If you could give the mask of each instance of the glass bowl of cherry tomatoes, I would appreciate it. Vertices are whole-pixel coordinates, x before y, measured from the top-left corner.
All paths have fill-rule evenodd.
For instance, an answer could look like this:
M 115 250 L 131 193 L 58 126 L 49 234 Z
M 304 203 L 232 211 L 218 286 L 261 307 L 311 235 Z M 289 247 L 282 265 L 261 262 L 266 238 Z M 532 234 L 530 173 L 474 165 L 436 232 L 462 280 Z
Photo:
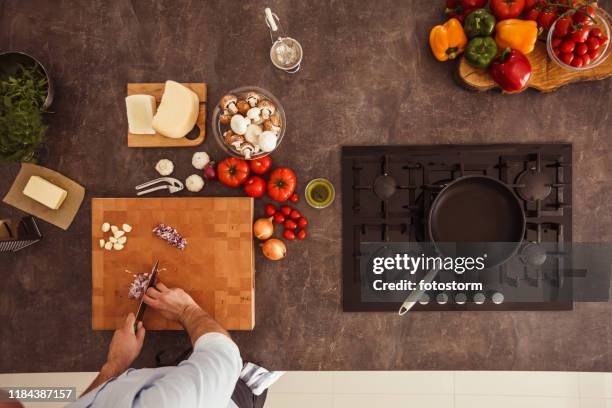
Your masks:
M 612 23 L 609 13 L 593 3 L 581 7 L 569 10 L 558 18 L 549 29 L 547 40 L 547 52 L 552 61 L 563 68 L 575 72 L 585 71 L 596 67 L 604 62 L 610 54 L 610 32 Z

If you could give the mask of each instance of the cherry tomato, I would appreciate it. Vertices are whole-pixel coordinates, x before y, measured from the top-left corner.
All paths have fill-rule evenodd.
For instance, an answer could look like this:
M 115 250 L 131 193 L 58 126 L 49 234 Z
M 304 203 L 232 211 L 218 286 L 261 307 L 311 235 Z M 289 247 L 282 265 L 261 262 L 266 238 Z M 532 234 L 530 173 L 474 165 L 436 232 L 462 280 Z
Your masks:
M 573 21 L 575 24 L 579 24 L 583 26 L 589 27 L 593 25 L 596 17 L 595 7 L 588 5 L 578 9 L 573 16 Z
M 284 238 L 288 240 L 295 240 L 296 236 L 295 237 L 295 232 L 291 230 L 285 230 L 283 234 Z
M 278 212 L 277 211 L 274 215 L 274 220 L 273 218 L 274 223 L 279 224 L 280 224 L 284 223 L 285 219 L 285 217 L 282 213 Z
M 554 55 L 558 57 L 556 58 L 559 58 L 561 54 L 561 52 L 558 48 L 554 48 L 553 51 Z
M 248 162 L 250 168 L 253 173 L 262 175 L 266 173 L 270 169 L 272 165 L 272 161 L 269 155 L 258 159 L 251 160 Z
M 588 53 L 581 56 L 581 57 L 583 61 L 583 66 L 588 66 L 591 62 L 591 58 L 589 54 Z
M 589 51 L 589 47 L 584 43 L 580 43 L 575 46 L 574 53 L 576 55 L 581 56 L 585 54 Z M 597 41 L 596 40 L 598 46 L 599 45 Z
M 596 27 L 592 29 L 591 30 L 589 34 L 590 37 L 600 38 L 602 36 L 602 32 L 600 28 Z
M 567 36 L 569 32 L 569 29 L 572 23 L 572 19 L 568 17 L 563 17 L 565 18 L 559 18 L 556 23 L 555 25 L 555 29 L 553 33 L 554 37 L 561 38 L 563 38 Z
M 304 240 L 306 238 L 307 234 L 305 229 L 302 229 L 298 231 L 297 235 L 297 239 L 300 240 Z
M 586 26 L 581 28 L 570 33 L 570 37 L 574 42 L 579 43 L 585 42 L 587 40 L 589 33 L 589 27 Z
M 532 9 L 528 10 L 524 17 L 525 20 L 537 21 L 540 14 L 540 11 L 536 8 L 530 8 Z
M 571 62 L 570 65 L 574 67 L 579 68 L 583 67 L 583 60 L 581 57 L 577 56 L 575 56 Z
M 552 39 L 551 44 L 553 48 L 558 48 L 562 42 L 563 40 L 560 38 L 556 38 L 556 37 Z
M 591 51 L 592 51 L 596 50 L 600 48 L 600 44 L 598 39 L 594 37 L 591 37 L 587 39 L 586 44 L 588 46 L 588 50 Z
M 297 229 L 297 224 L 294 220 L 288 219 L 284 222 L 284 227 L 289 230 L 293 230 Z
M 609 40 L 607 36 L 603 36 L 599 38 L 599 39 L 600 46 L 604 46 L 608 43 L 608 39 Z
M 293 203 L 297 203 L 299 200 L 299 195 L 296 193 L 294 193 L 294 195 L 293 193 L 289 199 L 289 201 Z
M 251 176 L 244 184 L 244 190 L 246 194 L 250 197 L 257 198 L 262 197 L 266 190 L 266 183 L 264 179 L 258 176 Z
M 588 54 L 591 60 L 591 61 L 595 60 L 600 56 L 601 52 L 601 48 L 596 50 L 591 51 L 590 50 Z
M 570 40 L 564 40 L 561 44 L 559 48 L 562 53 L 572 53 L 574 50 L 576 45 L 574 41 Z
M 297 220 L 301 218 L 301 215 L 299 211 L 297 210 L 292 210 L 290 214 L 290 218 Z
M 558 17 L 558 15 L 556 12 L 547 10 L 545 9 L 544 11 L 540 12 L 537 19 L 538 25 L 544 29 L 544 31 L 548 31 L 552 25 Z
M 285 216 L 287 217 L 291 214 L 292 208 L 289 206 L 285 205 L 280 208 L 280 212 Z
M 298 225 L 300 228 L 304 228 L 308 223 L 307 219 L 303 217 L 302 217 L 297 221 Z
M 559 57 L 562 62 L 567 65 L 570 65 L 572 62 L 574 58 L 574 55 L 571 53 L 561 53 L 560 57 Z
M 271 204 L 267 204 L 265 207 L 265 211 L 266 215 L 271 216 L 273 216 L 276 212 L 277 211 L 275 206 Z

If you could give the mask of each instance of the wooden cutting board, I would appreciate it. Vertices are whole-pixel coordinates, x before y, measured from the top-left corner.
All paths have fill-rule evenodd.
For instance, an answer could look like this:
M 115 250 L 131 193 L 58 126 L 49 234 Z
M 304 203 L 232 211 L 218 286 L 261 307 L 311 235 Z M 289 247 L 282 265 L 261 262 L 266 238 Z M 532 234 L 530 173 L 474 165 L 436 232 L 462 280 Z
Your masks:
M 193 297 L 198 304 L 229 330 L 252 330 L 254 326 L 254 253 L 252 233 L 253 199 L 245 197 L 209 197 L 205 198 L 101 198 L 92 200 L 92 326 L 94 330 L 112 330 L 122 325 L 128 312 L 137 312 L 138 301 L 127 298 L 128 289 L 135 273 L 150 272 L 155 261 L 159 260 L 159 279 L 169 287 L 181 287 Z M 113 233 L 103 233 L 101 227 L 104 222 L 121 227 L 125 222 L 134 228 L 127 236 L 125 247 L 122 251 L 108 251 L 99 247 L 99 239 L 108 239 Z M 189 242 L 183 252 L 158 238 L 151 232 L 160 222 L 174 227 Z M 153 309 L 148 308 L 144 317 L 144 324 L 147 329 L 160 330 L 178 330 L 180 326 L 165 319 Z
M 199 130 L 198 136 L 190 140 L 186 137 L 175 139 L 166 137 L 158 133 L 151 135 L 144 135 L 128 133 L 128 147 L 146 147 L 150 148 L 169 147 L 191 147 L 200 145 L 204 142 L 206 134 L 206 115 L 207 93 L 207 85 L 204 83 L 181 83 L 197 94 L 199 98 L 199 111 L 196 125 Z M 127 95 L 142 94 L 154 96 L 159 106 L 165 87 L 165 83 L 127 83 Z
M 542 92 L 552 92 L 563 86 L 573 82 L 597 80 L 603 79 L 612 76 L 612 58 L 609 58 L 597 67 L 590 70 L 579 72 L 573 72 L 565 69 L 559 66 L 549 59 L 546 50 L 546 43 L 542 41 L 538 41 L 533 52 L 527 55 L 532 67 L 532 75 L 528 87 L 533 88 Z M 469 88 L 479 91 L 486 91 L 498 87 L 486 70 L 475 68 L 468 64 L 464 57 L 462 57 L 459 64 L 458 72 L 461 79 Z

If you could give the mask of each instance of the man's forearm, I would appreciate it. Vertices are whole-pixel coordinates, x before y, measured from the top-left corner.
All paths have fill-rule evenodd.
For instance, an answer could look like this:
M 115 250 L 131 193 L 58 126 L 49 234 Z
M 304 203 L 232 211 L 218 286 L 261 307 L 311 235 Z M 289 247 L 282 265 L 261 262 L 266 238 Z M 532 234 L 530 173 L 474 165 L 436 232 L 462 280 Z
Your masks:
M 106 362 L 103 366 L 100 371 L 98 375 L 85 391 L 81 395 L 81 396 L 86 394 L 100 385 L 112 378 L 121 375 L 126 369 L 119 367 L 114 364 Z
M 193 344 L 204 334 L 212 332 L 218 332 L 230 337 L 228 332 L 217 322 L 197 305 L 193 305 L 186 308 L 181 315 L 179 320 L 189 335 L 192 343 Z

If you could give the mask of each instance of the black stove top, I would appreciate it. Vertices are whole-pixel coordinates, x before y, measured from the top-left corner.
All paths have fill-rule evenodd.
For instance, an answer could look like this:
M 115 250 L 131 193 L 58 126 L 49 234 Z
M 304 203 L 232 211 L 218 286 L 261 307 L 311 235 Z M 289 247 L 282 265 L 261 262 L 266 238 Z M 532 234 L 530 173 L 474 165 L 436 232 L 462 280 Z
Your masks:
M 526 232 L 518 254 L 507 262 L 480 275 L 479 279 L 485 283 L 486 290 L 482 293 L 428 292 L 413 310 L 566 310 L 572 308 L 572 301 L 558 294 L 563 291 L 572 291 L 564 284 L 562 257 L 555 257 L 550 245 L 561 251 L 563 244 L 572 241 L 572 146 L 568 144 L 518 144 L 514 145 L 463 145 L 367 146 L 344 147 L 342 151 L 343 249 L 343 307 L 345 311 L 397 311 L 401 303 L 396 301 L 365 301 L 362 295 L 362 276 L 360 268 L 363 247 L 369 243 L 428 242 L 427 215 L 435 197 L 444 186 L 457 178 L 469 175 L 485 175 L 501 181 L 513 190 L 522 203 L 526 218 Z

